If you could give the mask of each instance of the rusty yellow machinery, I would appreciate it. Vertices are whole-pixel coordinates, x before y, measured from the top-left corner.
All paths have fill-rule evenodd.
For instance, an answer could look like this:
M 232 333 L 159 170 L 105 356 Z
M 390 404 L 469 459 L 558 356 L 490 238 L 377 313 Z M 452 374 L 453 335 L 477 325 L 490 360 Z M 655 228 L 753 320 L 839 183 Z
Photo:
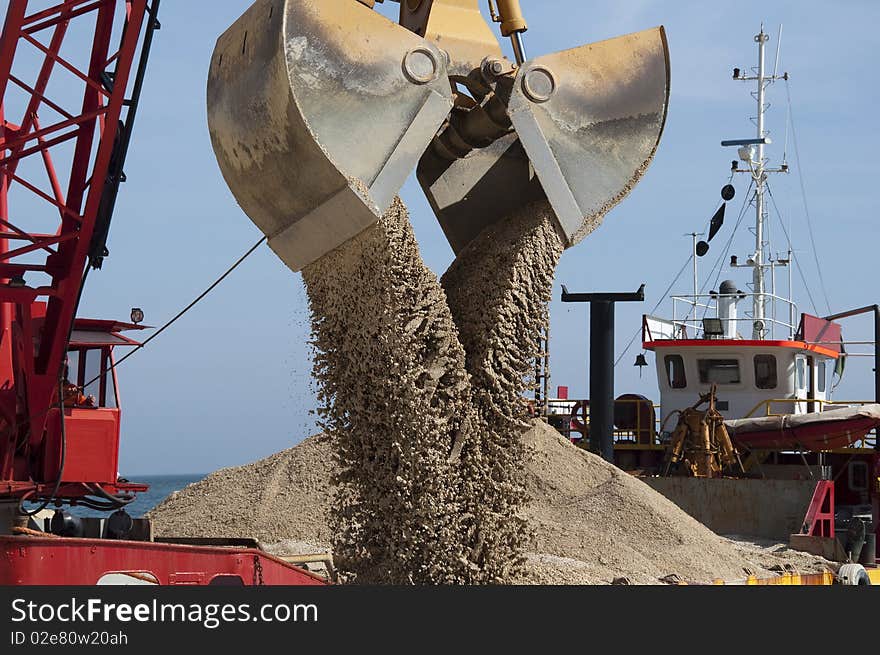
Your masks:
M 732 442 L 724 424 L 724 417 L 716 408 L 716 385 L 713 384 L 709 392 L 702 395 L 696 404 L 680 413 L 679 420 L 668 445 L 664 475 L 669 475 L 673 466 L 683 463 L 684 472 L 693 477 L 709 478 L 721 475 L 723 471 L 737 467 L 741 473 L 743 468 L 739 455 Z M 703 412 L 699 408 L 707 402 L 708 406 Z
M 242 208 L 269 238 L 269 245 L 292 270 L 299 270 L 378 221 L 413 169 L 454 251 L 458 252 L 488 226 L 531 202 L 548 200 L 554 210 L 559 234 L 567 248 L 582 240 L 640 179 L 656 151 L 666 117 L 669 88 L 668 49 L 662 27 L 527 60 L 522 36 L 528 27 L 517 0 L 489 0 L 490 13 L 513 44 L 514 61 L 507 60 L 478 0 L 402 0 L 397 24 L 371 8 L 376 0 L 257 0 L 218 40 L 208 76 L 208 114 L 211 137 L 223 175 Z

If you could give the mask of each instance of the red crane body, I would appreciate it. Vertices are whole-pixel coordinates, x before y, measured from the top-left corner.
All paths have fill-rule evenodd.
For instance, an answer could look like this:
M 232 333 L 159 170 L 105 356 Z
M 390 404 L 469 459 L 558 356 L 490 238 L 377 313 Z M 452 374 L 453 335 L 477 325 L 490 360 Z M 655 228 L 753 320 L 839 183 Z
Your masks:
M 137 101 L 127 95 L 142 35 L 148 19 L 148 0 L 68 0 L 36 11 L 28 0 L 11 0 L 3 27 L 0 66 L 0 344 L 0 494 L 21 498 L 80 498 L 102 492 L 117 494 L 115 469 L 119 430 L 119 411 L 115 401 L 84 421 L 77 408 L 66 409 L 64 425 L 59 412 L 59 392 L 74 328 L 74 319 L 88 266 L 100 266 L 113 202 L 122 177 L 121 164 Z M 102 384 L 106 396 L 109 357 L 120 325 L 89 325 L 105 330 L 101 354 L 81 358 L 101 359 Z M 83 431 L 99 435 L 100 467 L 88 467 L 76 445 Z M 83 62 L 63 55 L 86 29 L 91 36 L 91 51 Z M 26 77 L 36 56 L 41 60 L 35 77 Z M 65 472 L 60 468 L 66 454 L 73 465 Z M 85 356 L 97 348 L 74 351 Z
M 244 584 L 321 584 L 323 579 L 254 548 L 220 548 L 207 544 L 154 542 L 148 528 L 109 536 L 104 522 L 100 538 L 59 538 L 11 524 L 26 515 L 17 510 L 23 501 L 78 505 L 111 512 L 148 486 L 130 483 L 117 475 L 121 419 L 112 349 L 139 344 L 120 333 L 143 327 L 127 323 L 75 318 L 88 269 L 101 268 L 112 216 L 154 31 L 158 28 L 158 0 L 9 0 L 0 43 L 0 564 L 0 584 L 95 584 L 110 573 L 163 584 L 211 584 L 239 580 Z M 75 58 L 84 37 L 90 46 L 81 61 Z

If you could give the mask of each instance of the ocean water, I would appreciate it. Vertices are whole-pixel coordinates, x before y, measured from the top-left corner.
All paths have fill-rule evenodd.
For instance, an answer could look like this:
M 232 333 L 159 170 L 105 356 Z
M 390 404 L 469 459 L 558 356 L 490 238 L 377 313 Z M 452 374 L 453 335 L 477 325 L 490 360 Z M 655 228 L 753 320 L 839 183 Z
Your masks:
M 150 490 L 145 493 L 138 494 L 136 499 L 126 508 L 129 514 L 136 518 L 141 517 L 172 493 L 204 478 L 206 474 L 196 475 L 172 475 L 150 476 L 131 476 L 131 482 L 150 484 Z
M 206 474 L 196 475 L 169 475 L 147 476 L 131 476 L 131 482 L 150 484 L 150 488 L 147 492 L 138 494 L 135 500 L 126 507 L 126 511 L 134 518 L 141 517 L 172 493 L 181 489 L 190 484 L 201 480 Z M 72 513 L 79 516 L 93 516 L 104 517 L 108 516 L 109 512 L 100 512 L 80 507 L 69 509 Z M 32 509 L 36 506 L 29 506 L 28 509 Z

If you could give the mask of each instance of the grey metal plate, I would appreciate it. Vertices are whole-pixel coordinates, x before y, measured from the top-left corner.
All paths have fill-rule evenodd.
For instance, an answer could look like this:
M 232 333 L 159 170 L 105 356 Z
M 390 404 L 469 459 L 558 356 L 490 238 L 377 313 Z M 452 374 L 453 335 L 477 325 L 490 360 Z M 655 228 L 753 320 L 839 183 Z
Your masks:
M 451 109 L 452 97 L 443 57 L 437 48 L 354 0 L 258 0 L 218 41 L 211 64 L 208 87 L 208 117 L 212 143 L 225 180 L 245 212 L 269 238 L 277 254 L 296 271 L 374 223 L 391 202 Z M 421 47 L 436 64 L 434 80 L 415 84 L 403 69 L 406 54 Z M 330 211 L 344 198 L 345 212 Z
M 652 159 L 662 134 L 667 112 L 669 92 L 669 60 L 665 32 L 661 27 L 537 58 L 524 64 L 518 73 L 509 107 L 510 117 L 554 209 L 569 246 L 576 244 L 594 229 L 606 213 L 625 197 L 640 179 Z M 556 87 L 545 102 L 535 101 L 535 88 L 530 98 L 526 85 L 530 82 L 539 91 L 549 91 L 549 86 L 542 87 L 541 69 L 550 70 Z

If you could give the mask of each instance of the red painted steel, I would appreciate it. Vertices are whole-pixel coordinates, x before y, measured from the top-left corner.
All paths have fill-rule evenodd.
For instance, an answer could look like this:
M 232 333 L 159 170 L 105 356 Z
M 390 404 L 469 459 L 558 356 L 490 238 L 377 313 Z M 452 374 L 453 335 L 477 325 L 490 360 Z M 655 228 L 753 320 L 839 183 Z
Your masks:
M 146 577 L 157 580 L 160 585 L 186 584 L 191 585 L 208 585 L 219 576 L 239 576 L 244 585 L 327 585 L 324 578 L 258 550 L 164 544 L 163 543 L 85 539 L 17 537 L 0 537 L 0 585 L 95 585 L 107 573 L 131 573 L 139 579 Z
M 58 385 L 68 348 L 68 339 L 76 310 L 121 120 L 125 117 L 128 89 L 147 15 L 148 0 L 64 0 L 50 6 L 27 0 L 9 0 L 0 47 L 0 278 L 0 495 L 39 497 L 50 493 L 60 475 L 62 440 L 57 406 Z M 84 453 L 70 448 L 64 482 L 115 483 L 119 429 L 119 410 L 107 410 L 100 420 L 73 417 L 68 428 L 71 447 L 86 443 L 87 435 L 97 435 L 95 452 Z M 75 61 L 66 45 L 68 33 L 92 35 L 83 61 Z M 74 497 L 84 495 L 84 487 L 64 486 Z M 36 172 L 44 173 L 49 185 L 44 186 Z M 56 77 L 64 84 L 49 84 Z M 54 221 L 57 229 L 45 229 Z
M 812 352 L 836 359 L 840 356 L 839 352 L 826 347 L 801 341 L 775 340 L 714 339 L 687 339 L 643 341 L 644 349 L 652 350 L 660 348 L 681 347 L 689 348 L 693 347 L 708 348 L 779 347 Z
M 834 481 L 824 480 L 817 483 L 805 517 L 802 532 L 810 536 L 835 538 L 834 516 L 835 512 L 834 487 Z
M 804 313 L 801 318 L 801 321 L 796 339 L 816 344 L 821 344 L 839 354 L 841 352 L 843 339 L 842 332 L 842 326 L 835 322 Z

